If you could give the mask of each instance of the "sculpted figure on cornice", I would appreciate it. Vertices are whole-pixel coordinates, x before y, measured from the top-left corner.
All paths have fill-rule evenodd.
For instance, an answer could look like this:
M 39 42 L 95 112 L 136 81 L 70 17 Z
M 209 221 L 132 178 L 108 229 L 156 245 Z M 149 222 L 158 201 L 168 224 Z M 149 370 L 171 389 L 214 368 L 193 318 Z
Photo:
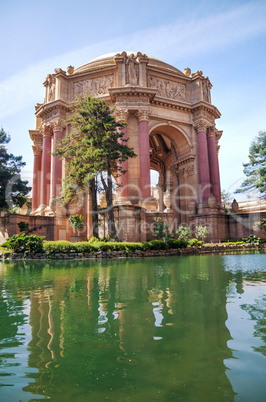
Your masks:
M 203 96 L 203 100 L 209 103 L 211 103 L 210 94 L 210 90 L 212 86 L 212 85 L 209 80 L 207 76 L 202 83 Z
M 148 56 L 139 52 L 135 55 L 133 53 L 129 55 L 124 51 L 121 53 L 116 54 L 115 59 L 123 59 L 123 63 L 125 64 L 125 70 L 126 74 L 125 81 L 127 85 L 131 85 L 134 86 L 139 85 L 139 67 L 140 63 L 148 63 Z
M 148 84 L 149 87 L 154 88 L 158 90 L 158 95 L 169 98 L 177 100 L 186 101 L 186 85 L 183 83 L 178 83 L 173 81 L 167 80 L 162 79 L 151 75 L 149 75 Z
M 46 78 L 45 86 L 47 86 L 47 102 L 49 102 L 55 100 L 55 78 L 54 74 L 48 74 Z
M 139 67 L 138 61 L 137 60 L 137 56 L 134 56 L 134 54 L 129 55 L 131 56 L 127 56 L 126 65 L 126 83 L 129 84 L 134 85 L 138 85 Z
M 107 75 L 109 76 L 104 76 L 86 80 L 79 82 L 74 83 L 74 97 L 83 96 L 87 93 L 94 95 L 99 95 L 108 94 L 108 88 L 113 87 L 114 82 L 114 78 L 113 75 Z

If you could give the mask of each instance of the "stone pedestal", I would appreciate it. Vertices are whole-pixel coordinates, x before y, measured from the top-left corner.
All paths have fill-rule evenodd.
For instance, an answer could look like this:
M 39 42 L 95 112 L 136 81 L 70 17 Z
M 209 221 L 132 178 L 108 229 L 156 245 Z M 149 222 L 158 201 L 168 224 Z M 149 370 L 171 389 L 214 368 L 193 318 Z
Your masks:
M 153 197 L 144 197 L 139 200 L 139 205 L 147 210 L 147 212 L 156 212 L 157 210 L 157 202 L 155 198 Z

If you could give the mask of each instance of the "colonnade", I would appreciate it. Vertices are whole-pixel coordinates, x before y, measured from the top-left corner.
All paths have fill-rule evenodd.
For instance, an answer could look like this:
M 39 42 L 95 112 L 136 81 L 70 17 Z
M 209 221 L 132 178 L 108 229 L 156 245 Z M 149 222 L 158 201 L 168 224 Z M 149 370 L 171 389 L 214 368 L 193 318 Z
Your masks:
M 61 188 L 62 172 L 62 160 L 51 154 L 56 148 L 59 140 L 63 138 L 63 126 L 52 124 L 43 126 L 41 132 L 38 143 L 34 142 L 33 148 L 34 156 L 33 178 L 32 201 L 32 210 L 33 212 L 39 209 L 43 210 L 50 205 L 50 201 L 59 195 L 59 189 Z M 194 124 L 197 132 L 198 147 L 199 181 L 202 201 L 206 202 L 212 193 L 215 198 L 217 203 L 221 205 L 221 195 L 219 166 L 215 134 L 215 129 L 210 128 L 205 124 Z M 143 198 L 151 196 L 150 177 L 150 158 L 149 131 L 148 112 L 145 110 L 141 110 L 137 113 L 138 119 L 139 141 L 139 169 L 140 175 L 139 179 L 140 189 L 140 193 Z M 118 183 L 120 187 L 119 195 L 123 197 L 128 197 L 130 184 L 129 182 L 128 161 L 124 161 L 120 168 L 127 173 L 118 176 Z M 128 126 L 123 127 L 124 139 L 128 139 Z M 126 121 L 127 113 L 120 117 L 120 121 Z
M 150 169 L 150 152 L 149 137 L 149 133 L 148 110 L 139 110 L 137 113 L 138 121 L 139 143 L 139 151 L 135 150 L 136 153 L 138 153 L 139 162 L 139 166 L 140 178 L 139 176 L 140 192 L 142 198 L 149 197 L 151 196 Z M 119 194 L 120 196 L 125 197 L 129 196 L 129 187 L 130 187 L 128 171 L 128 160 L 123 162 L 121 166 L 122 171 L 123 170 L 127 172 L 124 175 L 120 175 L 118 179 L 118 183 L 120 187 Z M 127 121 L 128 113 L 127 111 L 123 112 L 120 111 L 119 117 L 120 121 Z M 128 129 L 126 125 L 123 129 L 124 134 L 123 139 L 128 139 Z
M 195 124 L 195 128 L 197 132 L 198 140 L 198 149 L 199 171 L 199 175 L 201 191 L 201 196 L 203 201 L 207 201 L 211 194 L 212 193 L 216 200 L 217 204 L 221 204 L 221 199 L 220 176 L 219 171 L 218 152 L 216 144 L 215 129 L 212 128 L 203 123 Z
M 42 127 L 41 133 L 41 137 L 38 138 L 38 144 L 33 145 L 34 158 L 33 171 L 32 205 L 32 210 L 33 212 L 39 209 L 43 210 L 50 205 L 50 200 L 59 196 L 59 189 L 61 188 L 62 170 L 62 160 L 52 155 L 52 153 L 56 148 L 59 140 L 63 138 L 63 127 L 58 125 L 46 125 Z

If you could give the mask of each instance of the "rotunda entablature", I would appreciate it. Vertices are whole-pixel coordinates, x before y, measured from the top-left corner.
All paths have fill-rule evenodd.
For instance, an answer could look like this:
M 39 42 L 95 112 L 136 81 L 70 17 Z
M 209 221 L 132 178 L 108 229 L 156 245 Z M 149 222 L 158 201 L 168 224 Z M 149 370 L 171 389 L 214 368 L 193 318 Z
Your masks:
M 197 71 L 191 75 L 186 72 L 190 69 L 185 69 L 185 73 L 170 65 L 152 56 L 137 52 L 124 52 L 118 53 L 111 53 L 97 58 L 75 69 L 72 65 L 67 68 L 67 73 L 60 68 L 56 68 L 54 74 L 48 74 L 44 86 L 46 87 L 45 104 L 60 100 L 70 103 L 80 96 L 85 96 L 88 94 L 103 98 L 113 104 L 121 102 L 121 95 L 128 98 L 128 103 L 132 105 L 136 100 L 136 96 L 147 96 L 148 101 L 154 105 L 179 109 L 186 112 L 191 112 L 192 108 L 197 108 L 203 105 L 213 110 L 216 119 L 220 117 L 220 113 L 211 103 L 210 90 L 212 86 L 208 77 L 204 77 L 201 71 Z M 142 103 L 142 99 L 136 102 Z

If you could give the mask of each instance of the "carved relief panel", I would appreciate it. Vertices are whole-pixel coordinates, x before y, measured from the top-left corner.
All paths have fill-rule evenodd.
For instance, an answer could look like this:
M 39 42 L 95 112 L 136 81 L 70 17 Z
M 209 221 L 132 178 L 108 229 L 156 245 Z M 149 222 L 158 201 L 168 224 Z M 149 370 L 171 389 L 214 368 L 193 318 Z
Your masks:
M 101 95 L 108 94 L 108 88 L 113 87 L 114 83 L 114 79 L 113 75 L 107 75 L 109 76 L 105 76 L 94 78 L 93 78 L 78 82 L 75 82 L 73 86 L 74 98 L 79 96 L 83 96 L 87 94 L 87 93 L 98 96 Z
M 149 75 L 148 80 L 148 87 L 157 89 L 158 93 L 159 96 L 166 97 L 171 99 L 183 101 L 187 101 L 187 92 L 185 83 L 168 80 L 167 80 L 151 75 Z

